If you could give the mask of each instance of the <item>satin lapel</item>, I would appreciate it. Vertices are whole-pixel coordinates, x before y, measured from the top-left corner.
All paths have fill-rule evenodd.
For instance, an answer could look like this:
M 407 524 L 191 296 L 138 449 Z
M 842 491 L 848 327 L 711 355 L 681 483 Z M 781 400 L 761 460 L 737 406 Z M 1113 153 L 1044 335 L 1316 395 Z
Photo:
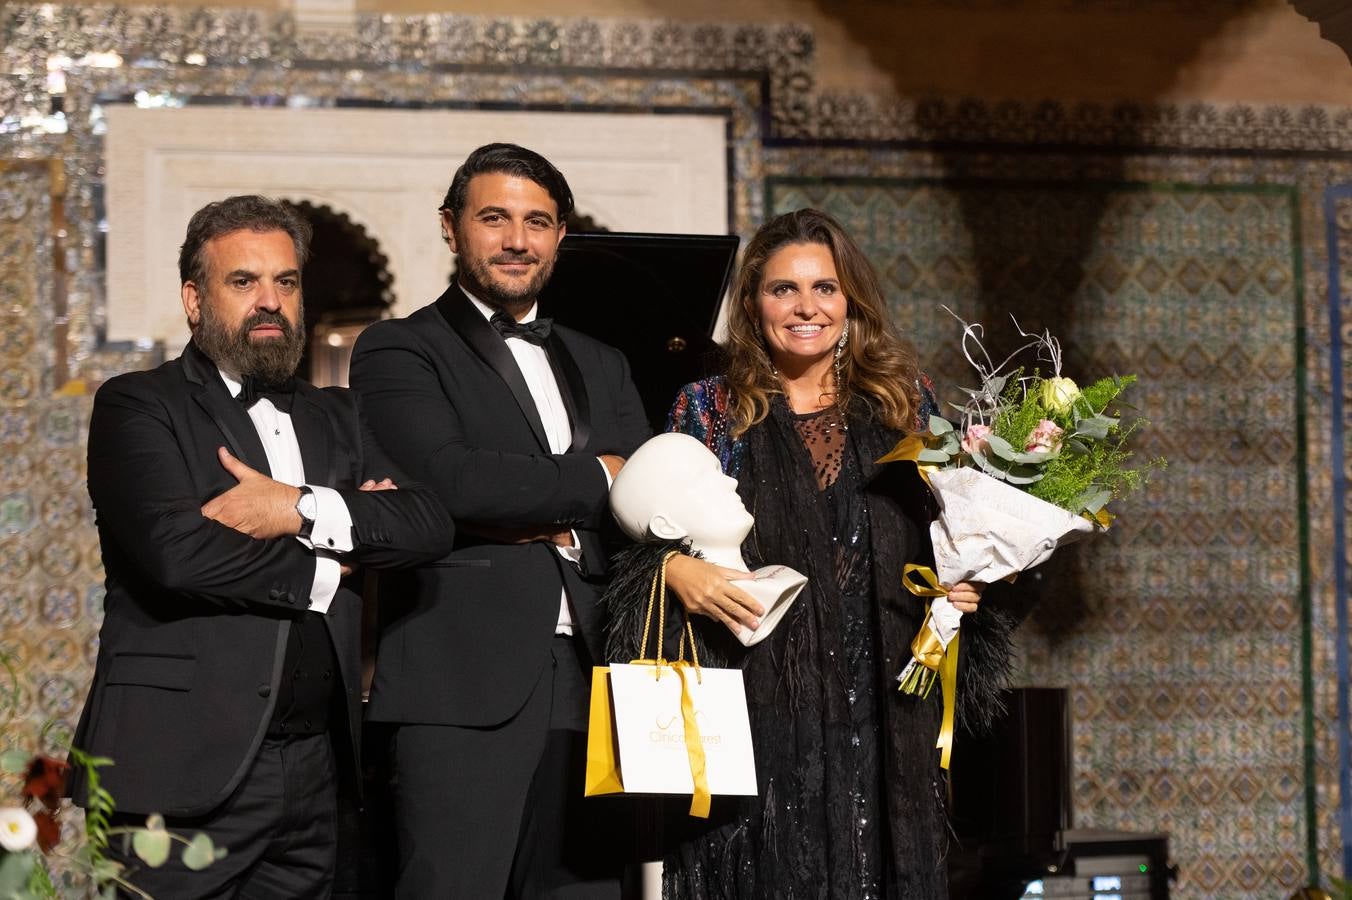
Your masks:
M 194 399 L 215 423 L 224 437 L 226 446 L 234 456 L 256 470 L 271 477 L 271 473 L 265 451 L 252 420 L 243 406 L 230 395 L 214 364 L 190 343 L 184 352 L 184 374 L 191 384 Z
M 296 391 L 291 413 L 292 423 L 301 453 L 306 483 L 330 486 L 336 485 L 336 475 L 331 464 L 335 456 L 331 452 L 330 447 L 335 438 L 329 414 L 302 388 Z
M 545 349 L 572 426 L 572 441 L 569 448 L 570 452 L 578 452 L 585 449 L 591 437 L 590 408 L 584 380 L 574 358 L 557 332 L 553 330 L 545 342 Z
M 509 387 L 543 451 L 549 452 L 549 445 L 540 415 L 515 359 L 503 340 L 457 287 L 452 285 L 437 302 L 437 309 L 450 326 L 471 348 Z

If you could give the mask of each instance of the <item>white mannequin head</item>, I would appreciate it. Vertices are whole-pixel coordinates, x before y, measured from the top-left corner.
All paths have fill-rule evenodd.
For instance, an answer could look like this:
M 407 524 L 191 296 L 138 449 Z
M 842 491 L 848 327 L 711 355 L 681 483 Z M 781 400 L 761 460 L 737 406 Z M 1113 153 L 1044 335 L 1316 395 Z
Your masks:
M 687 539 L 711 561 L 743 568 L 739 548 L 754 522 L 736 492 L 737 481 L 723 473 L 718 459 L 702 442 L 686 434 L 668 433 L 656 436 L 639 447 L 628 459 L 615 479 L 610 492 L 610 509 L 624 532 L 633 540 L 661 539 L 674 540 Z

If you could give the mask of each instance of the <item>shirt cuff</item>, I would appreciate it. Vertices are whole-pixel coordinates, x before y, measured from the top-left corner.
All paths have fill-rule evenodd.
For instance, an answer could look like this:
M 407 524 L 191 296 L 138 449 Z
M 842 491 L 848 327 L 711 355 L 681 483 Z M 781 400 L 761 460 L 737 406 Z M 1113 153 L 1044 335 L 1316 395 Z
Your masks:
M 597 457 L 597 461 L 601 466 L 606 479 L 607 489 L 608 491 L 613 485 L 613 478 L 608 467 L 600 457 Z
M 337 553 L 351 552 L 353 548 L 351 516 L 345 502 L 337 491 L 331 488 L 309 485 L 317 503 L 315 521 L 309 539 L 297 537 L 306 547 Z
M 340 564 L 336 559 L 317 550 L 315 574 L 310 595 L 309 611 L 326 614 L 332 603 L 341 578 Z
M 580 563 L 583 556 L 583 550 L 581 546 L 579 536 L 575 530 L 570 530 L 570 534 L 572 539 L 572 546 L 567 547 L 556 545 L 557 551 L 566 559 L 574 563 Z

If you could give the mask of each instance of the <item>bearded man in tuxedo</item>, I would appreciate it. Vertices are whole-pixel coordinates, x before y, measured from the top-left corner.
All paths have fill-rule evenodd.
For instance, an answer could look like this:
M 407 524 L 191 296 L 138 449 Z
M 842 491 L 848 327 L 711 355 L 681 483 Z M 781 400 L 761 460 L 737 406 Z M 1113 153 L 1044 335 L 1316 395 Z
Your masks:
M 356 784 L 360 721 L 359 597 L 348 578 L 356 566 L 386 568 L 427 563 L 452 548 L 453 523 L 435 494 L 409 480 L 371 437 L 355 395 L 342 389 L 317 389 L 293 377 L 304 348 L 301 274 L 311 229 L 290 207 L 258 196 L 241 196 L 210 204 L 192 216 L 180 255 L 181 299 L 193 337 L 180 356 L 154 370 L 120 375 L 103 384 L 94 400 L 88 447 L 88 486 L 95 510 L 106 577 L 104 616 L 93 683 L 73 743 L 115 763 L 99 773 L 118 806 L 115 824 L 142 824 L 147 813 L 162 812 L 171 831 L 206 833 L 229 854 L 202 872 L 191 872 L 175 859 L 158 870 L 139 866 L 116 839 L 111 849 L 139 888 L 159 897 L 326 897 L 334 879 L 338 777 Z
M 550 275 L 574 199 L 562 174 L 541 155 L 516 145 L 490 144 L 473 151 L 455 174 L 439 213 L 442 235 L 458 258 L 459 276 L 440 298 L 406 318 L 377 323 L 362 334 L 354 349 L 350 381 L 370 412 L 377 437 L 406 472 L 432 486 L 457 522 L 456 549 L 446 560 L 380 581 L 381 632 L 368 718 L 394 724 L 392 751 L 399 865 L 396 894 L 406 898 L 619 897 L 618 870 L 596 801 L 582 798 L 590 666 L 604 659 L 597 587 L 604 582 L 607 558 L 601 539 L 610 480 L 628 454 L 650 435 L 647 421 L 623 353 L 538 316 L 537 297 Z

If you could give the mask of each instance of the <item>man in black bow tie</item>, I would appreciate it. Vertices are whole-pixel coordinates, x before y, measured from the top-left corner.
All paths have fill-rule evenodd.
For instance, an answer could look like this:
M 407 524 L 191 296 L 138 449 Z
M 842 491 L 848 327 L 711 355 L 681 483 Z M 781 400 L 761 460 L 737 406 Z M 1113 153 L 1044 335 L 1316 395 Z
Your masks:
M 370 412 L 378 438 L 406 471 L 436 488 L 457 523 L 457 547 L 449 558 L 410 577 L 381 577 L 381 637 L 368 717 L 395 724 L 393 743 L 399 870 L 396 894 L 410 898 L 619 897 L 617 870 L 606 820 L 582 794 L 590 665 L 604 659 L 597 595 L 608 562 L 599 532 L 608 521 L 608 483 L 629 453 L 649 435 L 645 415 L 621 352 L 537 316 L 537 296 L 549 278 L 574 200 L 563 176 L 542 156 L 519 146 L 497 143 L 474 150 L 455 174 L 439 213 L 443 237 L 459 258 L 458 280 L 438 300 L 402 320 L 381 321 L 362 334 L 354 350 L 350 381 Z
M 113 377 L 96 393 L 89 433 L 88 484 L 96 515 L 107 583 L 95 677 L 73 743 L 115 763 L 99 773 L 119 809 L 115 824 L 143 824 L 148 813 L 162 812 L 171 831 L 206 833 L 229 854 L 202 872 L 191 872 L 176 858 L 157 870 L 140 865 L 115 839 L 110 852 L 130 868 L 126 879 L 156 897 L 324 897 L 331 891 L 335 862 L 338 779 L 356 785 L 360 722 L 359 597 L 346 578 L 357 567 L 406 567 L 441 558 L 453 545 L 452 521 L 433 492 L 409 481 L 371 438 L 354 395 L 342 389 L 319 390 L 292 377 L 304 348 L 301 275 L 311 229 L 287 206 L 259 197 L 231 197 L 195 213 L 180 254 L 181 296 L 193 338 L 180 357 L 153 370 Z M 75 797 L 83 803 L 81 776 L 75 776 Z

